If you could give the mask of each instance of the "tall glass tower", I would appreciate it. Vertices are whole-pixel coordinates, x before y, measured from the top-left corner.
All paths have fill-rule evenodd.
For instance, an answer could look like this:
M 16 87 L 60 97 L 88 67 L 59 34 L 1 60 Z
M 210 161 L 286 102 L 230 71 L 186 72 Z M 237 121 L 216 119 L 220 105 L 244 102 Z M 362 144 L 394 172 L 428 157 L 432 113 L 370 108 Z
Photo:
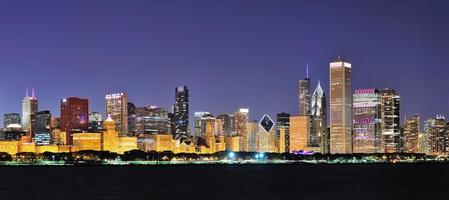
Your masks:
M 311 131 L 311 136 L 310 140 L 312 146 L 321 146 L 321 153 L 325 154 L 329 153 L 329 135 L 327 129 L 327 112 L 326 99 L 325 94 L 319 82 L 318 81 L 318 85 L 314 92 L 312 96 L 311 103 L 312 103 L 311 108 L 311 116 L 312 120 Z
M 22 113 L 21 124 L 23 129 L 30 131 L 31 129 L 31 121 L 33 116 L 34 118 L 35 113 L 38 112 L 38 101 L 36 96 L 35 95 L 34 89 L 32 89 L 32 94 L 30 97 L 28 93 L 28 88 L 26 91 L 26 95 L 22 101 Z
M 338 59 L 330 63 L 330 152 L 333 154 L 352 154 L 352 78 L 351 76 L 352 68 L 351 64 L 338 57 Z
M 310 115 L 310 105 L 311 107 L 310 100 L 311 99 L 310 92 L 310 81 L 308 73 L 308 67 L 307 65 L 306 72 L 306 78 L 302 80 L 299 80 L 298 96 L 299 100 L 299 115 L 303 116 L 306 115 Z
M 174 115 L 174 138 L 179 140 L 180 138 L 181 142 L 187 141 L 189 137 L 188 133 L 189 115 L 189 93 L 187 87 L 188 86 L 182 86 L 175 88 L 175 94 Z

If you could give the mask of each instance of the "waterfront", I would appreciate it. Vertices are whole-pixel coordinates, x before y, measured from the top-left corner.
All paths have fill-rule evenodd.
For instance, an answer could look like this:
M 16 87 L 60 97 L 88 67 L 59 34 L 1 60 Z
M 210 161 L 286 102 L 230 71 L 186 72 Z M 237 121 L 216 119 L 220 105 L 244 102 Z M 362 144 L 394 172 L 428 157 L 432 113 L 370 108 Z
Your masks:
M 280 164 L 276 165 L 164 165 L 142 166 L 60 166 L 44 167 L 34 166 L 10 167 L 4 166 L 0 168 L 0 199 L 140 199 L 365 199 L 447 199 L 449 184 L 449 173 L 447 164 L 398 164 L 346 165 L 319 165 Z

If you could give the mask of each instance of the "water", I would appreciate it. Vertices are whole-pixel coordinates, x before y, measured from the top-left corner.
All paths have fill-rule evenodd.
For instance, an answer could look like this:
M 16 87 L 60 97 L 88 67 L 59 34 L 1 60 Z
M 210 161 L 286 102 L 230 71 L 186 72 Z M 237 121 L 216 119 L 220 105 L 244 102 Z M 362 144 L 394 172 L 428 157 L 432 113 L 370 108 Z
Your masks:
M 347 200 L 396 199 L 421 199 L 425 200 L 444 199 L 449 199 L 449 165 L 425 164 L 417 165 L 175 165 L 153 166 L 91 166 L 37 167 L 0 167 L 0 200 L 19 199 L 93 199 L 98 200 L 105 199 L 205 199 L 210 200 L 217 199 L 236 200 L 243 199 L 343 199 Z

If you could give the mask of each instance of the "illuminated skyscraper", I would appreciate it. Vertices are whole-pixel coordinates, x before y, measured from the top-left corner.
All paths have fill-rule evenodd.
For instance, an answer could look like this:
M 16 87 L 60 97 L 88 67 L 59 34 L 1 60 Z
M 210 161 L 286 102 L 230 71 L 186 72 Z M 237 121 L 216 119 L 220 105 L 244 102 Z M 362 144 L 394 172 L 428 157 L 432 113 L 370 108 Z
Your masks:
M 313 94 L 311 102 L 312 102 L 311 119 L 312 117 L 311 126 L 311 136 L 310 138 L 312 146 L 321 146 L 321 153 L 325 154 L 329 153 L 329 134 L 327 130 L 327 105 L 325 93 L 321 87 L 320 82 L 318 82 L 318 85 Z
M 66 144 L 72 144 L 73 133 L 87 131 L 88 129 L 88 99 L 83 99 L 75 97 L 70 97 L 61 100 L 61 117 L 60 121 L 61 131 L 66 132 Z
M 350 63 L 346 62 L 339 57 L 336 61 L 330 63 L 330 152 L 333 154 L 348 154 L 352 153 L 352 80 L 351 75 L 352 69 Z
M 202 111 L 198 111 L 200 112 L 194 112 L 195 124 L 195 131 L 194 133 L 196 138 L 204 138 L 204 133 L 202 131 L 203 127 L 203 123 L 202 118 L 203 116 L 210 115 L 210 113 L 208 112 Z
M 135 133 L 138 135 L 145 134 L 143 135 L 166 134 L 171 134 L 171 127 L 167 109 L 161 107 L 153 106 L 145 106 L 141 107 L 136 107 L 136 126 Z
M 223 120 L 223 131 L 225 135 L 225 136 L 230 137 L 235 135 L 235 116 L 232 114 L 222 114 L 217 117 L 217 119 L 219 119 Z
M 310 116 L 304 115 L 302 116 L 291 116 L 290 118 L 289 143 L 289 148 L 290 152 L 303 151 L 308 151 L 310 150 L 309 145 L 309 140 L 308 140 L 310 133 Z
M 21 118 L 19 113 L 7 113 L 9 114 L 4 114 L 4 127 L 2 128 L 7 128 L 8 126 L 12 124 L 16 125 L 20 125 L 21 123 Z
M 26 95 L 22 101 L 22 116 L 21 120 L 22 128 L 28 131 L 31 131 L 31 125 L 32 117 L 33 119 L 35 113 L 38 112 L 38 101 L 36 96 L 35 95 L 34 89 L 32 89 L 32 95 L 30 96 L 29 97 L 28 90 L 26 90 Z
M 240 146 L 241 150 L 239 151 L 248 151 L 249 149 L 248 142 L 249 137 L 248 136 L 248 131 L 249 113 L 249 109 L 245 108 L 241 108 L 236 112 L 235 113 L 235 130 L 238 137 L 239 135 L 242 139 L 241 140 Z
M 41 111 L 36 113 L 34 118 L 32 127 L 33 131 L 33 138 L 37 146 L 38 145 L 49 145 L 51 142 L 51 128 L 50 124 L 51 120 L 51 115 L 50 111 L 46 110 L 45 111 Z
M 189 116 L 189 92 L 186 85 L 181 87 L 177 87 L 175 90 L 175 94 L 174 115 L 174 138 L 177 139 L 181 140 L 181 142 L 187 141 L 189 138 L 188 132 Z
M 284 147 L 278 151 L 282 152 L 290 152 L 289 146 L 290 138 L 290 133 L 289 135 L 290 127 L 290 114 L 286 113 L 280 113 L 278 114 L 277 115 L 277 122 L 276 133 L 276 137 L 278 141 L 279 146 L 280 146 Z M 282 133 L 283 130 L 283 135 Z
M 429 140 L 428 142 L 429 148 L 429 153 L 433 155 L 440 155 L 445 154 L 448 152 L 449 144 L 449 128 L 444 116 L 439 115 L 434 118 L 429 120 L 429 122 L 428 127 L 426 127 Z
M 311 98 L 310 93 L 310 80 L 308 76 L 308 65 L 307 67 L 306 78 L 302 80 L 299 81 L 299 105 L 299 115 L 310 115 L 311 111 L 311 106 L 310 102 Z
M 381 113 L 382 119 L 382 148 L 385 153 L 395 153 L 400 152 L 400 97 L 395 90 L 389 89 L 384 89 L 380 91 L 381 95 L 382 106 L 381 110 L 382 114 Z
M 106 102 L 106 114 L 111 116 L 115 123 L 117 131 L 119 132 L 121 136 L 123 136 L 127 135 L 128 131 L 128 95 L 125 93 L 117 93 L 115 94 L 109 94 L 105 96 Z
M 353 153 L 382 153 L 381 140 L 381 97 L 377 89 L 359 89 L 355 91 L 353 97 L 353 131 L 354 129 L 353 138 Z
M 404 148 L 405 149 L 403 149 L 405 153 L 419 153 L 418 149 L 419 149 L 418 141 L 418 137 L 420 133 L 420 119 L 418 115 L 415 115 L 415 116 L 406 120 L 405 121 L 403 125 Z

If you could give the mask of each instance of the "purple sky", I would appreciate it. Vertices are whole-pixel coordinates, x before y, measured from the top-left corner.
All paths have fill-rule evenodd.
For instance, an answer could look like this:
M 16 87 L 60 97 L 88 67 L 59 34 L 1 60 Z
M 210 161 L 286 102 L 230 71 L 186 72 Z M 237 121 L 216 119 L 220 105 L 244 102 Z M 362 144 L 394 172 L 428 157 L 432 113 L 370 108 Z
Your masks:
M 36 87 L 41 110 L 48 109 L 55 115 L 59 115 L 59 99 L 69 96 L 89 97 L 91 111 L 104 112 L 104 94 L 111 92 L 128 92 L 131 101 L 138 105 L 148 104 L 170 107 L 174 100 L 174 87 L 186 83 L 190 89 L 191 117 L 194 111 L 206 110 L 216 114 L 232 112 L 241 106 L 249 107 L 251 119 L 260 119 L 265 112 L 271 115 L 280 112 L 298 113 L 297 102 L 297 81 L 305 76 L 305 67 L 308 63 L 314 88 L 319 79 L 328 92 L 328 63 L 339 55 L 353 64 L 353 88 L 395 88 L 401 93 L 402 115 L 420 114 L 424 118 L 440 114 L 448 114 L 449 106 L 448 78 L 449 72 L 449 1 L 367 1 L 261 1 L 110 1 L 43 1 L 0 0 L 0 113 L 21 112 L 21 101 L 27 88 Z

